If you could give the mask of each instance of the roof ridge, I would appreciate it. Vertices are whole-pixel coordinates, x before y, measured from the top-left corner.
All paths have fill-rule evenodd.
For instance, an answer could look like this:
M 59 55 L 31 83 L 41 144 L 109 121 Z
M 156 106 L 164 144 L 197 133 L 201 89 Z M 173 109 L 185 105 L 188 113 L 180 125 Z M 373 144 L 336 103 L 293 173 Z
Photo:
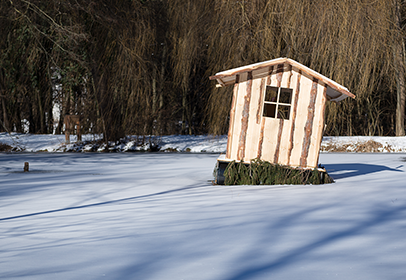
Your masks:
M 229 85 L 234 84 L 234 82 L 230 83 L 225 83 L 223 80 L 224 78 L 231 77 L 247 72 L 254 71 L 266 67 L 275 66 L 273 65 L 283 64 L 287 63 L 301 70 L 306 74 L 313 77 L 318 80 L 326 84 L 333 89 L 338 92 L 352 98 L 355 98 L 355 95 L 353 94 L 345 87 L 327 77 L 304 65 L 294 60 L 287 57 L 281 57 L 275 59 L 247 65 L 219 72 L 214 75 L 209 77 L 212 80 L 216 79 L 221 87 Z

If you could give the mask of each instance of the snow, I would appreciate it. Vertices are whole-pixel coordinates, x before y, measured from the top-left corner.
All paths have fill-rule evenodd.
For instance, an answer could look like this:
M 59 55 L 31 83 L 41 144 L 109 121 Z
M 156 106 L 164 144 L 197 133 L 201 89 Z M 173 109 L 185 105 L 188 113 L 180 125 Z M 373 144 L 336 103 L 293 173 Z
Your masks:
M 161 151 L 175 152 L 211 152 L 220 153 L 226 151 L 227 140 L 226 136 L 194 135 L 193 136 L 185 135 L 172 135 L 170 136 L 155 136 L 140 138 L 134 136 L 128 137 L 120 143 L 110 143 L 107 149 L 120 152 L 135 151 L 143 151 L 148 149 L 150 144 L 149 142 L 151 139 L 152 144 L 157 144 Z M 77 151 L 87 152 L 96 147 L 92 144 L 86 142 L 100 140 L 103 136 L 89 134 L 81 136 L 84 143 L 75 143 L 77 139 L 75 135 L 71 135 L 70 140 L 71 144 L 65 144 L 65 135 L 39 135 L 15 133 L 0 133 L 0 143 L 8 144 L 13 147 L 18 151 L 31 152 L 54 152 Z M 106 144 L 101 144 L 94 150 L 101 152 L 106 148 Z
M 76 143 L 76 135 L 71 135 L 71 144 L 65 144 L 65 135 L 40 135 L 13 133 L 0 133 L 0 142 L 12 146 L 16 151 L 33 152 L 65 152 L 69 151 L 80 152 L 101 151 L 108 150 L 118 152 L 145 151 L 150 148 L 150 142 L 164 152 L 221 153 L 226 152 L 227 136 L 195 135 L 150 136 L 139 138 L 141 137 L 131 136 L 124 139 L 119 143 L 109 143 L 109 146 L 103 143 L 94 144 L 89 142 L 94 141 L 101 140 L 102 136 L 89 134 L 82 136 L 83 143 Z M 323 137 L 321 152 L 395 152 L 406 153 L 406 137 L 383 137 L 369 136 L 333 137 Z
M 379 144 L 375 147 L 374 151 L 379 152 L 399 152 L 403 153 L 406 152 L 406 137 L 388 137 L 366 136 L 341 136 L 339 137 L 323 137 L 322 146 L 322 151 L 329 151 L 328 146 L 332 146 L 335 150 L 338 147 L 342 147 L 345 151 L 349 152 L 353 152 L 357 151 L 357 148 L 367 143 L 374 143 Z
M 0 279 L 256 279 L 406 279 L 406 190 L 405 185 L 406 153 L 321 153 L 320 161 L 337 183 L 327 185 L 227 186 L 212 186 L 212 172 L 219 153 L 0 153 Z M 190 137 L 187 143 L 175 135 L 172 140 L 163 138 L 161 143 L 180 150 L 197 147 L 195 151 L 224 149 L 224 138 Z M 21 134 L 17 140 L 29 150 L 36 151 L 59 143 L 50 143 L 51 136 L 28 136 L 24 139 Z M 30 172 L 22 173 L 24 162 L 29 162 Z

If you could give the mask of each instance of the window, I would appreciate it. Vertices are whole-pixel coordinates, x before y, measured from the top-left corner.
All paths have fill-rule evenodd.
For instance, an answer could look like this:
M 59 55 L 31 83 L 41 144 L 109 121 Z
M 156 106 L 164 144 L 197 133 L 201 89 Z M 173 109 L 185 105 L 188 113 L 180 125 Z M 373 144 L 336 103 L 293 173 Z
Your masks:
M 263 116 L 266 117 L 284 119 L 288 120 L 290 115 L 292 96 L 292 89 L 267 86 L 266 91 L 264 103 Z

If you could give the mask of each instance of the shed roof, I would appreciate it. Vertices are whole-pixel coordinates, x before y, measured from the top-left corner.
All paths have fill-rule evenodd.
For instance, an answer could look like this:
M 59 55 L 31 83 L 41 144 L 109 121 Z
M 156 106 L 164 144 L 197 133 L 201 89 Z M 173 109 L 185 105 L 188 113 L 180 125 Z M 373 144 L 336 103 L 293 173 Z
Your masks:
M 253 78 L 258 78 L 267 76 L 269 73 L 269 67 L 282 64 L 286 67 L 290 64 L 295 71 L 301 70 L 302 74 L 309 76 L 318 80 L 319 82 L 328 86 L 327 94 L 328 100 L 337 102 L 342 100 L 348 97 L 355 98 L 355 95 L 353 94 L 345 87 L 317 72 L 294 60 L 287 58 L 279 58 L 275 59 L 257 63 L 248 65 L 224 71 L 218 73 L 210 77 L 211 80 L 217 80 L 218 84 L 217 86 L 226 86 L 234 84 L 236 80 L 236 76 L 243 73 L 247 72 L 252 71 L 253 75 Z

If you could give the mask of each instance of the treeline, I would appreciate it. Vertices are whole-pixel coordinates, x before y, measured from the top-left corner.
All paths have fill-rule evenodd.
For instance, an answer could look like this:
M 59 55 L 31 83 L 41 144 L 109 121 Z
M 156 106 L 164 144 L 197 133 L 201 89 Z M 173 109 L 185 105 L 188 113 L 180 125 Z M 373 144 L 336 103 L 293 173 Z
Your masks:
M 126 135 L 200 134 L 204 133 L 223 134 L 227 131 L 232 87 L 217 89 L 208 77 L 220 71 L 279 57 L 288 57 L 306 65 L 345 86 L 358 97 L 354 100 L 347 100 L 339 104 L 329 104 L 326 111 L 326 135 L 404 135 L 405 101 L 405 8 L 402 0 L 268 0 L 233 1 L 229 0 L 47 0 L 1 0 L 0 5 L 0 109 L 1 131 L 23 131 L 28 127 L 31 133 L 61 133 L 63 129 L 63 115 L 68 114 L 81 114 L 84 133 L 104 133 L 105 139 L 116 140 Z

